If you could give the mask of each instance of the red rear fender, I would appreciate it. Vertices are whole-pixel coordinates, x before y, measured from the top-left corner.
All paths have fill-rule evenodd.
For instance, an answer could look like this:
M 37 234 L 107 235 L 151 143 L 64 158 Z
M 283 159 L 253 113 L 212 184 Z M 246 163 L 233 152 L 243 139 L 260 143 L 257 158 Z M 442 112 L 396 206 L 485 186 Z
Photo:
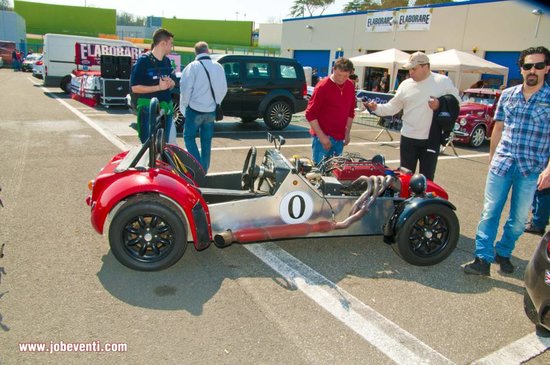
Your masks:
M 208 229 L 210 233 L 210 222 L 208 208 L 201 196 L 191 185 L 162 171 L 157 169 L 144 172 L 130 171 L 120 174 L 114 174 L 115 179 L 110 184 L 102 184 L 96 181 L 96 187 L 101 186 L 105 186 L 102 191 L 93 191 L 93 199 L 90 203 L 92 207 L 91 216 L 92 225 L 96 231 L 102 234 L 104 230 L 104 226 L 108 215 L 117 204 L 133 196 L 140 194 L 158 194 L 171 200 L 181 208 L 184 213 L 187 220 L 193 236 L 196 240 L 196 227 L 192 212 L 193 207 L 198 203 L 202 206 L 206 214 Z

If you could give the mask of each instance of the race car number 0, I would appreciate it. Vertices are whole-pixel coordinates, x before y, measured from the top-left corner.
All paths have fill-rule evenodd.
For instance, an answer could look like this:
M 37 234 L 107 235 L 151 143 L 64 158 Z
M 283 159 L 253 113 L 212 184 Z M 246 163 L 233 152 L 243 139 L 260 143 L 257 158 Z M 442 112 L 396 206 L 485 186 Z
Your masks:
M 280 203 L 280 216 L 285 223 L 290 224 L 302 223 L 306 221 L 311 217 L 313 210 L 313 200 L 306 192 L 296 191 L 286 194 Z

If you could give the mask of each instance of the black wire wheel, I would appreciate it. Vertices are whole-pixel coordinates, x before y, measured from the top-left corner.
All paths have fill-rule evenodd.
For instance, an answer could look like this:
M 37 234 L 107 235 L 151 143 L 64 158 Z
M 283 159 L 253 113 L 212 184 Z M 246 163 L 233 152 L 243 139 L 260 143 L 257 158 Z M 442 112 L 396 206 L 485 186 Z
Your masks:
M 281 130 L 285 128 L 290 124 L 292 116 L 292 109 L 289 103 L 282 100 L 278 100 L 271 103 L 266 110 L 264 116 L 264 121 L 268 128 L 274 130 Z
M 459 234 L 459 223 L 455 213 L 450 207 L 439 204 L 432 204 L 421 207 L 408 218 L 399 231 L 396 236 L 396 243 L 392 246 L 396 253 L 409 263 L 418 266 L 425 266 L 437 264 L 442 261 L 450 255 L 457 245 Z
M 140 196 L 127 201 L 117 212 L 110 225 L 109 232 L 109 241 L 112 252 L 119 262 L 132 269 L 142 271 L 156 271 L 168 268 L 177 262 L 184 254 L 187 244 L 187 236 L 184 222 L 178 210 L 173 204 L 158 197 L 152 197 Z
M 176 130 L 179 133 L 183 132 L 184 120 L 184 116 L 181 111 L 179 104 L 180 103 L 174 103 L 173 106 L 173 123 L 175 124 Z

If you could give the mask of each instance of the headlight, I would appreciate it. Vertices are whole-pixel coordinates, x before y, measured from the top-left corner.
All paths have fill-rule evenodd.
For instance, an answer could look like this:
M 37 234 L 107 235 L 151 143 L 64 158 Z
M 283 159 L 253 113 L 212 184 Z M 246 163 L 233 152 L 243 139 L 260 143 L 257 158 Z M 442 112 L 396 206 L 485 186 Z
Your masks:
M 459 124 L 455 122 L 454 126 L 453 131 L 458 131 L 460 129 L 460 125 Z
M 459 123 L 460 123 L 461 126 L 465 126 L 468 122 L 466 118 L 461 118 Z

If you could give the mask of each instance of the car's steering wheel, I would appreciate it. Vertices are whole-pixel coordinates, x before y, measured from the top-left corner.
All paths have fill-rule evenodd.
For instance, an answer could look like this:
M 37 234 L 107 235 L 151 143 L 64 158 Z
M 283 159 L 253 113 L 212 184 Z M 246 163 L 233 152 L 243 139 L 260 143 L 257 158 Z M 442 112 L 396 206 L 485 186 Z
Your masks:
M 249 149 L 243 168 L 241 179 L 241 185 L 243 190 L 249 190 L 252 192 L 254 189 L 254 179 L 255 181 L 254 172 L 257 154 L 257 149 L 253 146 Z

